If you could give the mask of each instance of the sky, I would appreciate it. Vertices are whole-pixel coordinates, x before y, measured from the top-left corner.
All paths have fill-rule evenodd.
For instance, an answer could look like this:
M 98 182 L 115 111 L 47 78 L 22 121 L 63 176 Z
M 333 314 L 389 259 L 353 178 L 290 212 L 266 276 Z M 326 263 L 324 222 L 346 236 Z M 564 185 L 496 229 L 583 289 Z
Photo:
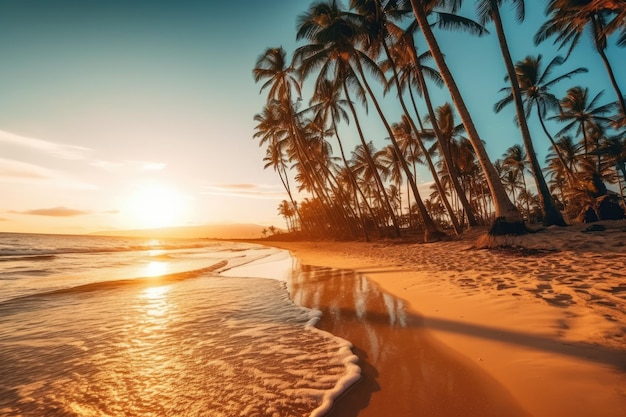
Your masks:
M 248 223 L 285 227 L 276 207 L 287 197 L 275 172 L 263 169 L 264 152 L 253 139 L 255 114 L 261 111 L 265 100 L 251 74 L 258 56 L 267 48 L 281 46 L 290 53 L 299 45 L 295 39 L 296 19 L 311 2 L 303 0 L 225 1 L 157 0 L 0 0 L 0 231 L 80 234 L 106 230 L 227 223 Z M 494 35 L 479 40 L 462 33 L 441 34 L 442 48 L 467 100 L 492 160 L 499 157 L 510 145 L 521 143 L 513 119 L 513 108 L 495 116 L 492 104 L 503 96 L 497 91 L 504 86 L 504 71 Z M 523 27 L 514 26 L 512 15 L 505 6 L 503 13 L 514 33 L 509 39 L 515 61 L 529 54 L 544 53 L 546 64 L 556 51 L 549 43 L 535 49 L 531 37 L 544 18 L 538 2 L 527 2 L 527 19 Z M 575 84 L 590 85 L 593 94 L 606 88 L 603 103 L 614 100 L 602 66 L 590 48 L 580 48 L 562 68 L 564 72 L 585 64 L 591 74 L 563 83 L 562 92 Z M 368 138 L 383 147 L 387 135 L 372 110 L 365 125 Z M 533 136 L 539 149 L 547 149 L 547 142 L 533 123 Z M 343 129 L 349 150 L 359 141 L 353 129 Z M 613 63 L 624 57 L 624 49 L 609 48 Z M 399 107 L 387 99 L 386 108 L 392 120 Z M 438 106 L 448 99 L 443 90 L 435 94 Z M 419 180 L 426 189 L 431 181 L 424 173 Z M 471 2 L 463 14 L 474 17 Z M 624 73 L 619 73 L 621 84 L 626 85 Z

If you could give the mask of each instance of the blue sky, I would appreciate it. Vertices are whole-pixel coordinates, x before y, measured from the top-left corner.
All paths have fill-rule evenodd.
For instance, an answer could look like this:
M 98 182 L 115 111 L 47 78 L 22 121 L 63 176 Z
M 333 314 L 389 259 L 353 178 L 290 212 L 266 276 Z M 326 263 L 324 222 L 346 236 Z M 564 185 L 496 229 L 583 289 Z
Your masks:
M 286 197 L 278 179 L 271 170 L 263 170 L 263 152 L 253 140 L 254 114 L 260 112 L 265 101 L 250 73 L 258 56 L 268 47 L 283 46 L 290 54 L 295 48 L 296 17 L 307 8 L 309 1 L 284 0 L 244 1 L 45 0 L 0 0 L 0 195 L 0 231 L 42 231 L 54 233 L 81 233 L 118 228 L 233 222 L 283 226 L 276 207 Z M 461 33 L 442 34 L 442 47 L 465 96 L 492 158 L 498 158 L 507 147 L 520 142 L 513 120 L 513 108 L 496 116 L 491 109 L 505 80 L 494 34 L 478 40 Z M 524 26 L 510 27 L 509 37 L 515 61 L 541 51 L 550 60 L 555 50 L 549 43 L 538 49 L 531 43 L 534 32 L 544 18 L 536 2 L 527 2 L 528 18 Z M 592 94 L 606 88 L 603 103 L 614 100 L 601 64 L 589 48 L 578 50 L 562 68 L 564 72 L 584 63 L 591 73 L 563 83 L 561 91 L 578 84 L 590 86 Z M 386 144 L 384 131 L 373 111 L 367 118 L 367 135 L 380 147 Z M 610 57 L 618 69 L 625 50 L 610 48 Z M 538 129 L 533 128 L 538 149 L 547 149 L 547 143 Z M 389 104 L 390 119 L 397 117 L 397 106 Z M 443 91 L 438 94 L 438 106 L 448 99 Z M 465 15 L 473 15 L 471 2 L 467 2 Z M 506 5 L 502 13 L 511 21 Z M 624 73 L 619 74 L 622 85 L 626 84 Z M 357 144 L 355 134 L 346 141 Z

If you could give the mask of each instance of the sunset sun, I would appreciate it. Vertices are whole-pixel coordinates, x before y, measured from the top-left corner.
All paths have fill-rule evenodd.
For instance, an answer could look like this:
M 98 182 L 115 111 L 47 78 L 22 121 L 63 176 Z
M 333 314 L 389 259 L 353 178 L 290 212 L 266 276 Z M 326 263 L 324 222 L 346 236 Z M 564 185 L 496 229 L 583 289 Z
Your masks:
M 174 189 L 159 184 L 143 185 L 129 198 L 129 211 L 136 227 L 145 228 L 154 228 L 180 225 L 185 222 L 186 203 L 184 197 Z

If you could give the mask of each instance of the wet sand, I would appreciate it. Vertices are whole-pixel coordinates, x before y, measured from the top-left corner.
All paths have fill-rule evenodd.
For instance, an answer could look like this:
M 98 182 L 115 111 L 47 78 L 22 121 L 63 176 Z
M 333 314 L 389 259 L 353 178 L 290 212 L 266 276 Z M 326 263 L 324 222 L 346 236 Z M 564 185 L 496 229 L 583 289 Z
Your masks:
M 270 245 L 290 250 L 303 264 L 357 271 L 357 284 L 334 284 L 322 291 L 318 289 L 320 274 L 308 283 L 293 282 L 296 300 L 315 309 L 327 304 L 328 315 L 341 314 L 342 321 L 321 321 L 319 326 L 353 342 L 368 376 L 339 400 L 332 416 L 412 416 L 529 415 L 537 417 L 615 417 L 623 415 L 626 403 L 626 221 L 605 223 L 605 231 L 585 232 L 584 225 L 549 230 L 509 242 L 517 249 L 500 251 L 473 249 L 474 239 L 427 244 L 388 242 L 262 242 Z M 405 318 L 406 326 L 398 326 L 400 316 Z
M 506 390 L 493 378 L 461 355 L 440 343 L 424 330 L 423 318 L 407 311 L 404 301 L 382 291 L 362 274 L 347 270 L 338 270 L 303 266 L 303 273 L 291 281 L 289 289 L 293 299 L 298 303 L 307 307 L 322 310 L 323 317 L 316 327 L 353 342 L 362 372 L 362 379 L 337 401 L 334 408 L 328 417 L 407 416 L 425 415 L 433 417 L 456 416 L 478 417 L 483 416 L 527 416 Z

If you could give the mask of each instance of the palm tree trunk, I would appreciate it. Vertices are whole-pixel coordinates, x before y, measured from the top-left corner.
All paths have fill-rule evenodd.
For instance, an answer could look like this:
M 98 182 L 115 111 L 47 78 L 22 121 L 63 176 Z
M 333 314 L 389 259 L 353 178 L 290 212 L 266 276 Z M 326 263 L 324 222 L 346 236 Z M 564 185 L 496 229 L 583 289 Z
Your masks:
M 360 207 L 358 203 L 358 185 L 351 169 L 347 160 L 341 139 L 339 136 L 337 126 L 334 117 L 331 118 L 332 127 L 335 133 L 338 143 L 342 160 L 350 178 L 350 180 L 354 189 L 354 197 L 356 204 L 356 209 L 358 213 L 359 217 L 365 240 L 369 243 L 370 239 L 367 230 L 367 229 Z
M 515 105 L 518 123 L 526 150 L 527 157 L 530 163 L 534 179 L 538 190 L 544 213 L 544 225 L 547 226 L 555 225 L 560 226 L 567 226 L 560 212 L 557 208 L 554 202 L 540 167 L 529 130 L 523 106 L 523 102 L 519 85 L 513 62 L 511 58 L 500 15 L 497 0 L 490 0 L 491 8 L 490 14 L 494 23 L 502 55 L 506 68 L 509 80 L 511 84 Z
M 297 205 L 293 197 L 288 180 L 288 178 L 283 166 L 284 178 L 280 170 L 277 170 L 280 179 L 289 197 L 291 203 L 295 211 L 300 223 L 301 227 L 302 227 L 308 230 L 308 227 L 304 223 L 300 212 L 297 207 Z
M 440 231 L 436 224 L 431 218 L 422 201 L 414 178 L 408 165 L 401 151 L 394 134 L 382 111 L 378 102 L 365 78 L 365 74 L 359 64 L 359 70 L 365 86 L 386 129 L 402 167 L 406 175 L 424 222 L 427 234 L 425 240 L 438 239 L 445 234 Z M 383 41 L 383 46 L 390 63 L 391 63 L 398 92 L 398 97 L 405 114 L 409 120 L 413 130 L 417 132 L 415 125 L 410 117 L 402 96 L 398 82 L 397 73 L 394 62 L 388 49 L 386 42 Z M 454 226 L 456 234 L 460 233 L 458 222 L 453 212 L 449 212 Z M 434 175 L 436 183 L 439 182 L 435 171 Z
M 544 132 L 548 138 L 559 160 L 563 166 L 568 176 L 568 179 L 571 185 L 574 178 L 573 172 L 566 162 L 554 140 L 552 136 L 548 131 L 543 120 L 539 106 L 537 106 L 537 112 L 540 123 Z
M 430 97 L 429 93 L 421 67 L 415 46 L 412 39 L 407 39 L 412 47 L 411 52 L 416 69 L 416 74 L 420 85 L 422 89 L 423 97 L 426 104 L 429 115 L 431 119 L 434 131 L 441 148 L 441 151 L 444 157 L 444 163 L 447 169 L 450 178 L 456 193 L 465 211 L 468 221 L 470 227 L 478 225 L 474 212 L 462 188 L 458 178 L 458 173 L 453 163 L 449 147 L 437 123 L 435 114 Z M 417 109 L 415 108 L 416 114 Z
M 397 238 L 401 236 L 400 228 L 395 215 L 385 191 L 385 189 L 371 156 L 367 150 L 367 143 L 364 138 L 364 137 L 356 111 L 350 97 L 347 85 L 344 79 L 342 84 L 346 98 L 354 118 L 360 140 L 365 149 L 367 160 L 374 174 L 375 181 L 380 195 L 382 195 L 383 202 L 392 220 L 394 231 Z
M 412 8 L 418 24 L 425 38 L 432 55 L 436 63 L 462 121 L 471 143 L 476 153 L 477 158 L 485 174 L 494 204 L 497 218 L 490 231 L 491 235 L 506 234 L 523 234 L 527 232 L 523 222 L 523 218 L 519 210 L 510 201 L 494 167 L 490 160 L 454 79 L 447 65 L 428 21 L 422 0 L 411 0 Z
M 611 65 L 601 45 L 598 44 L 599 35 L 598 32 L 599 31 L 597 19 L 594 15 L 592 18 L 593 35 L 595 42 L 596 48 L 602 60 L 610 80 L 612 86 L 617 96 L 617 101 L 619 105 L 622 112 L 622 117 L 626 118 L 626 104 L 624 98 L 615 78 L 615 76 Z
M 446 195 L 431 159 L 423 143 L 418 136 L 419 132 L 413 120 L 410 115 L 405 103 L 399 81 L 396 66 L 385 40 L 382 43 L 389 62 L 390 62 L 398 95 L 399 101 L 412 130 L 416 135 L 418 144 L 424 155 L 427 161 L 428 166 L 438 191 L 441 196 L 442 201 L 448 212 L 456 235 L 461 234 L 462 230 L 455 214 Z M 402 162 L 404 168 L 407 164 L 402 157 L 395 139 L 393 132 L 389 132 L 397 152 Z M 407 165 L 405 169 L 410 182 L 415 183 L 414 178 Z M 436 230 L 437 229 L 433 222 Z

